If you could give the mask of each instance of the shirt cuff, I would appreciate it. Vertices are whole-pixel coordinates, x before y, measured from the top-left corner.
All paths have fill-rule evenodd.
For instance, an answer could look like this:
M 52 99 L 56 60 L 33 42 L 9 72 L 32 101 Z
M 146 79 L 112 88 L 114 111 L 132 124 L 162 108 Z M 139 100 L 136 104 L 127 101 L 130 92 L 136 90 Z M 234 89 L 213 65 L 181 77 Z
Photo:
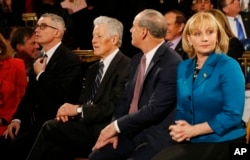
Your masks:
M 10 122 L 19 122 L 21 125 L 21 120 L 19 119 L 14 119 Z
M 119 132 L 120 134 L 120 130 L 116 119 L 114 122 L 115 128 L 118 134 Z
M 44 71 L 41 71 L 41 72 L 37 74 L 36 78 L 37 82 L 40 76 Z

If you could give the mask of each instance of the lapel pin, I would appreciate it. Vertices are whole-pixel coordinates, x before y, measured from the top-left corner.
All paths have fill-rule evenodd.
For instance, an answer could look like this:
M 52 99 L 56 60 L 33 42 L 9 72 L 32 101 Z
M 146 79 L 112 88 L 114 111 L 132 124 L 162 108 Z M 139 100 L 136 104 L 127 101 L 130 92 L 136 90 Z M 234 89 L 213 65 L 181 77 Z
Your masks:
M 204 72 L 203 77 L 206 78 L 207 76 L 206 72 L 205 74 Z

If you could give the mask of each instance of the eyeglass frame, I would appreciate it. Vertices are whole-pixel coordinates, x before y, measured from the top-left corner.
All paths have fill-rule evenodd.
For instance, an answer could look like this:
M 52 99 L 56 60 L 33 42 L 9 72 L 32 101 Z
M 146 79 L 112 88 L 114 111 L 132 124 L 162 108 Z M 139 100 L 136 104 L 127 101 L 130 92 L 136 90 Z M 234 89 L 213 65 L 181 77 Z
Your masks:
M 58 30 L 58 28 L 52 26 L 45 23 L 41 23 L 40 25 L 38 24 L 36 24 L 35 28 L 34 26 L 35 29 L 39 28 L 40 30 L 44 30 L 48 27 L 50 27 L 50 28 Z

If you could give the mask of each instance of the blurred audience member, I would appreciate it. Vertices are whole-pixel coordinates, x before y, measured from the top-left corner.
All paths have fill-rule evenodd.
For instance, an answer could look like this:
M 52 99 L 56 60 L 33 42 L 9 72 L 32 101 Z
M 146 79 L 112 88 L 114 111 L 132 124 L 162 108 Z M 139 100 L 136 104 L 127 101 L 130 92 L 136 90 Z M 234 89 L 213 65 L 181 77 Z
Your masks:
M 216 7 L 215 0 L 194 0 L 193 3 L 195 10 L 193 11 L 197 12 L 209 10 L 213 8 L 215 5 Z
M 219 9 L 223 11 L 226 16 L 232 31 L 236 37 L 240 40 L 247 39 L 245 38 L 250 38 L 250 12 L 241 12 L 240 0 L 218 0 L 218 5 Z
M 182 32 L 185 26 L 186 20 L 185 15 L 181 12 L 177 10 L 172 10 L 164 14 L 167 24 L 167 31 L 165 37 L 165 39 L 170 48 L 174 49 L 176 52 L 180 54 L 180 55 L 183 59 L 187 59 L 188 57 L 187 53 L 183 50 L 182 45 Z
M 12 35 L 11 40 L 10 38 L 12 48 L 15 50 L 14 56 L 15 58 L 19 58 L 23 60 L 25 64 L 26 71 L 27 77 L 29 73 L 34 61 L 40 54 L 40 53 L 38 50 L 39 46 L 37 42 L 35 42 L 35 30 L 29 27 L 18 27 Z
M 244 47 L 240 41 L 233 33 L 231 30 L 230 26 L 225 15 L 224 16 L 223 12 L 217 9 L 213 9 L 206 11 L 210 13 L 218 20 L 218 21 L 222 26 L 224 29 L 226 33 L 229 38 L 229 47 L 227 53 L 227 55 L 233 58 L 241 64 L 241 62 L 238 58 L 242 57 L 243 54 L 245 50 Z
M 25 91 L 27 84 L 24 63 L 22 60 L 12 58 L 12 54 L 11 53 L 7 51 L 7 48 L 5 43 L 3 39 L 0 36 L 0 137 L 4 136 L 3 135 L 3 132 L 6 130 L 8 125 L 11 121 L 14 114 L 15 113 L 19 103 L 25 92 Z

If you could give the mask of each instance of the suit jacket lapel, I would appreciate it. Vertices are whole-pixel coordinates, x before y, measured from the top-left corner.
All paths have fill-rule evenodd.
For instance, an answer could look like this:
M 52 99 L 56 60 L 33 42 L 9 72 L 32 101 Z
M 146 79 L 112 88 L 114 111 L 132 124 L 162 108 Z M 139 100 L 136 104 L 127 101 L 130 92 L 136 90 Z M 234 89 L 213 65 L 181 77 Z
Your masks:
M 163 43 L 157 50 L 150 63 L 147 69 L 145 74 L 144 79 L 144 81 L 147 76 L 149 72 L 156 63 L 157 63 L 164 52 L 165 46 L 167 44 Z
M 54 68 L 56 64 L 57 61 L 56 60 L 59 55 L 60 55 L 60 51 L 62 46 L 62 44 L 58 46 L 58 47 L 53 54 L 48 63 L 46 66 L 46 70 L 50 70 Z
M 95 100 L 99 99 L 100 97 L 103 93 L 105 89 L 105 87 L 110 78 L 114 71 L 116 67 L 118 62 L 121 60 L 122 55 L 123 54 L 119 51 L 114 58 L 110 64 L 105 74 L 99 87 L 97 91 L 96 97 Z

